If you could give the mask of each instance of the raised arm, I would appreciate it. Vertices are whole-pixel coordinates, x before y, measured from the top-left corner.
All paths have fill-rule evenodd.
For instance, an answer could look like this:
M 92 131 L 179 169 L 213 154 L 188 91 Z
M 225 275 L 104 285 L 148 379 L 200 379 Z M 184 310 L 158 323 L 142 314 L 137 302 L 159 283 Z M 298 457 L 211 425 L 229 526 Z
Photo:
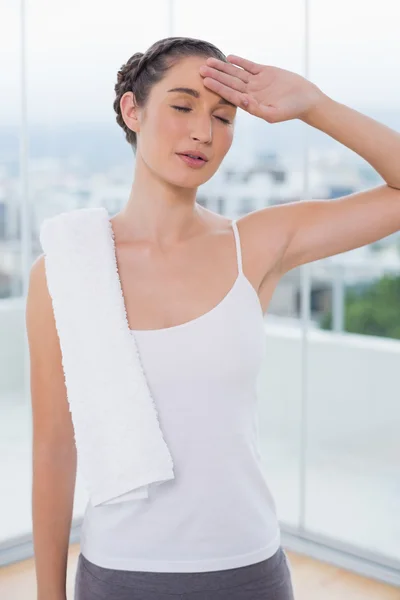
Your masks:
M 373 119 L 327 96 L 314 84 L 298 74 L 269 65 L 264 65 L 230 54 L 227 63 L 213 57 L 208 58 L 205 65 L 200 67 L 200 73 L 204 78 L 204 85 L 251 114 L 273 124 L 297 118 L 327 134 L 362 157 L 373 167 L 386 183 L 378 187 L 344 196 L 331 201 L 321 200 L 311 200 L 264 208 L 244 216 L 240 221 L 242 231 L 247 229 L 249 238 L 256 250 L 256 254 L 265 266 L 265 274 L 269 273 L 271 262 L 270 247 L 272 238 L 275 244 L 273 255 L 275 262 L 274 272 L 281 275 L 297 266 L 354 249 L 377 241 L 400 230 L 400 133 Z
M 66 578 L 69 538 L 71 525 L 76 475 L 76 450 L 72 422 L 67 399 L 59 341 L 54 319 L 52 305 L 46 282 L 44 256 L 42 255 L 34 263 L 31 270 L 26 309 L 26 322 L 30 359 L 30 379 L 33 433 L 32 440 L 32 513 L 34 552 L 37 586 L 37 600 L 66 600 Z

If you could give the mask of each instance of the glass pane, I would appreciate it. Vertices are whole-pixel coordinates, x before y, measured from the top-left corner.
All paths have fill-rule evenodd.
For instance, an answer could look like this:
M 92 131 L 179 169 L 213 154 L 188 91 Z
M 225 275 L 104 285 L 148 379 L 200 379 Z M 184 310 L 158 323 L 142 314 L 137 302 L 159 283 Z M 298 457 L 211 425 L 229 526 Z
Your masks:
M 400 351 L 400 322 L 398 307 L 400 280 L 399 233 L 375 243 L 312 264 L 312 327 L 308 335 L 309 359 L 307 371 L 308 439 L 306 486 L 306 528 L 313 532 L 391 558 L 400 559 L 398 495 L 400 483 L 400 439 L 398 432 L 400 413 L 396 392 L 397 364 Z M 393 75 L 399 68 L 400 41 L 398 35 L 399 5 L 388 0 L 381 1 L 377 12 L 376 5 L 357 2 L 316 2 L 311 2 L 310 50 L 311 54 L 311 78 L 331 97 L 400 131 L 399 88 Z M 326 185 L 324 198 L 335 198 L 385 183 L 369 164 L 344 146 L 315 130 L 312 137 L 313 151 L 310 168 L 315 177 L 317 172 Z
M 0 4 L 0 88 L 3 92 L 0 97 L 0 543 L 23 532 L 28 521 L 23 522 L 23 515 L 27 514 L 30 485 L 29 473 L 30 463 L 30 416 L 26 393 L 26 376 L 24 370 L 24 347 L 25 342 L 24 303 L 22 297 L 21 241 L 20 132 L 21 101 L 20 44 L 20 3 L 4 2 Z

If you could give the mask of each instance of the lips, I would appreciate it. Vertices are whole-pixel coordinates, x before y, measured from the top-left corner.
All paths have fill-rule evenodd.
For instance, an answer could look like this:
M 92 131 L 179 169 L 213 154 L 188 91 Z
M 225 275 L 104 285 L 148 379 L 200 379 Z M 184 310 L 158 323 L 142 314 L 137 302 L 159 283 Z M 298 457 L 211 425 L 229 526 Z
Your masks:
M 190 158 L 201 159 L 206 162 L 208 161 L 208 159 L 203 153 L 199 152 L 191 152 L 187 151 L 189 152 L 178 153 L 178 154 L 190 157 Z
M 190 167 L 195 169 L 199 169 L 204 168 L 202 167 L 208 163 L 204 160 L 200 158 L 193 158 L 185 154 L 177 154 L 179 153 L 175 154 L 185 163 Z
M 193 155 L 185 154 L 181 154 L 181 156 L 184 156 L 190 158 L 188 159 L 196 160 L 200 161 L 205 162 L 203 158 Z

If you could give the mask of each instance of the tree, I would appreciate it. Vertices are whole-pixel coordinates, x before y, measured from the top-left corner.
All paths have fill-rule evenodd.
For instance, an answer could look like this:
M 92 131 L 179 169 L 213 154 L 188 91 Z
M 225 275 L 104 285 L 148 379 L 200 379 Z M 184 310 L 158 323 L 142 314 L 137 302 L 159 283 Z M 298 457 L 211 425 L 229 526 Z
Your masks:
M 345 332 L 400 339 L 400 275 L 385 275 L 378 281 L 367 286 L 350 288 L 346 290 L 345 301 L 345 321 L 344 328 Z M 320 324 L 322 329 L 328 330 L 332 329 L 332 312 L 330 311 L 323 316 Z

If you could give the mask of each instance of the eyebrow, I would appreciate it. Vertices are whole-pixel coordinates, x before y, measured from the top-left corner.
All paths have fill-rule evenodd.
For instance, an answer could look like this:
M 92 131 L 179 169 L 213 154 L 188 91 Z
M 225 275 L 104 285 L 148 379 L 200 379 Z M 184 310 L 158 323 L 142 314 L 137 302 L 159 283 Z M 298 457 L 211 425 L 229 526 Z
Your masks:
M 191 88 L 183 87 L 177 87 L 169 90 L 167 91 L 170 92 L 179 92 L 188 94 L 196 98 L 200 98 L 200 93 L 196 90 Z M 235 108 L 237 108 L 237 106 L 224 98 L 221 97 L 218 103 L 218 104 L 222 104 L 231 106 Z

